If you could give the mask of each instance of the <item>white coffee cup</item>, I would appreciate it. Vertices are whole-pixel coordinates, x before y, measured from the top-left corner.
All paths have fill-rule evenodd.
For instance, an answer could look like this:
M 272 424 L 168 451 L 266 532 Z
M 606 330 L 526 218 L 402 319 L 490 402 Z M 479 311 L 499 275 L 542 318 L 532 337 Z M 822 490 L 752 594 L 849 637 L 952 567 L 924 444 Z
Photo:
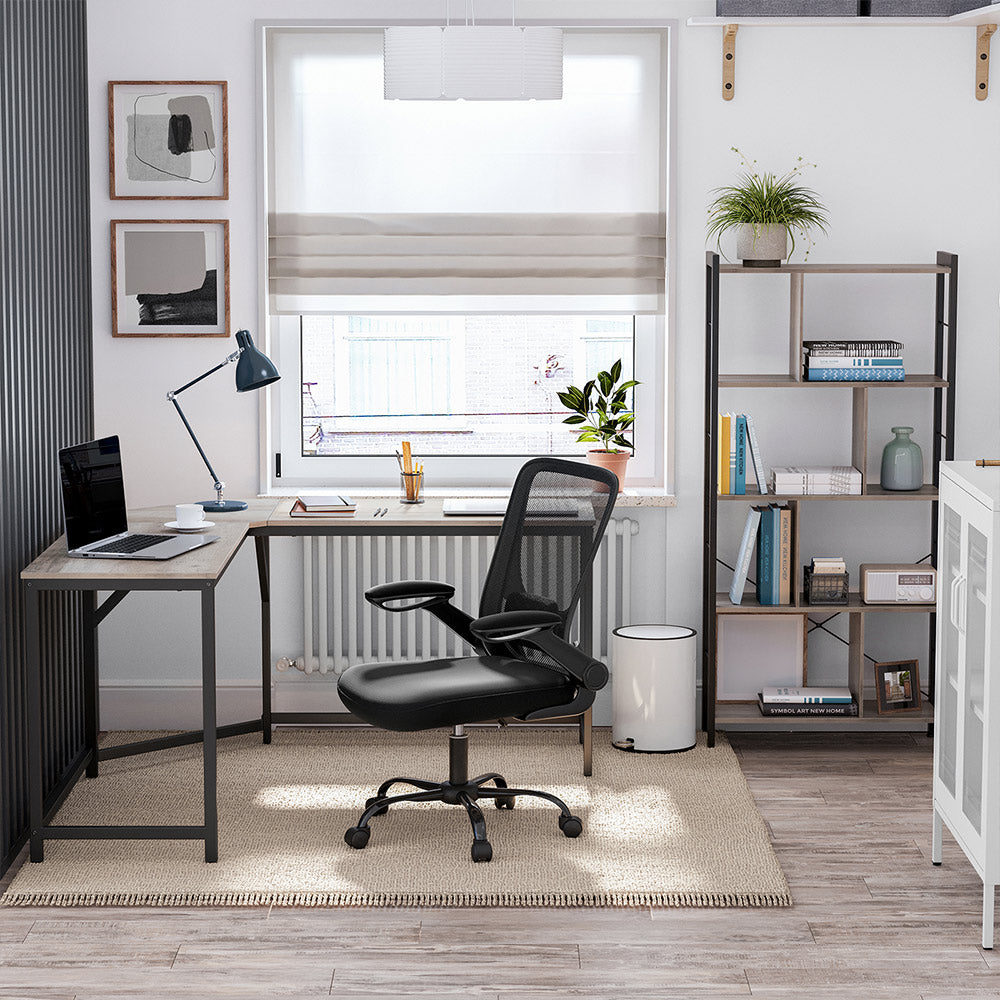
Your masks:
M 176 522 L 179 528 L 197 528 L 205 519 L 205 512 L 200 504 L 176 504 Z

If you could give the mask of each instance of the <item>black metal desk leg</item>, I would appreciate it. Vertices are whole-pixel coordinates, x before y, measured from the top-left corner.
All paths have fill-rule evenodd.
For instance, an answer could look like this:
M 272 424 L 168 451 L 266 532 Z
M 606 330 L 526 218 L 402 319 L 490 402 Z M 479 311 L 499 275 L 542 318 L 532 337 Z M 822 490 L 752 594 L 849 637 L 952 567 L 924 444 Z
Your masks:
M 593 615 L 593 572 L 591 567 L 584 575 L 580 603 L 580 646 L 583 651 L 592 655 Z M 583 775 L 589 777 L 593 771 L 592 752 L 592 709 L 588 709 L 579 719 L 580 741 L 583 747 Z
M 39 591 L 30 583 L 24 586 L 25 629 L 26 649 L 25 663 L 27 700 L 29 801 L 30 845 L 30 862 L 43 862 L 44 850 L 41 830 L 43 823 L 42 703 L 40 648 Z
M 97 593 L 92 591 L 83 592 L 83 696 L 85 743 L 91 754 L 91 758 L 87 765 L 86 774 L 88 778 L 98 778 L 99 700 L 98 648 Z
M 202 594 L 201 607 L 202 651 L 203 739 L 204 821 L 205 833 L 205 862 L 218 862 L 217 763 L 216 672 L 216 641 L 215 596 L 214 585 L 208 584 Z
M 255 543 L 261 603 L 261 660 L 262 736 L 264 744 L 270 744 L 272 739 L 271 659 L 271 628 L 269 539 L 265 536 L 255 536 Z

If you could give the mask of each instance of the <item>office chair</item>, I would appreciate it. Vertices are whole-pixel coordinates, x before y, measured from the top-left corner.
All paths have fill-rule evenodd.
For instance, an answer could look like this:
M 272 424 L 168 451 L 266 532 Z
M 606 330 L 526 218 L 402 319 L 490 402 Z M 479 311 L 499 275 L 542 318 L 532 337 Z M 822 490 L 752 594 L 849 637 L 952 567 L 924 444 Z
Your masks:
M 357 823 L 343 835 L 350 847 L 363 850 L 370 838 L 369 822 L 396 803 L 440 801 L 465 807 L 473 829 L 472 860 L 488 863 L 493 856 L 478 798 L 492 799 L 497 809 L 513 809 L 517 796 L 535 796 L 560 808 L 559 826 L 566 837 L 579 837 L 583 825 L 562 800 L 544 791 L 509 787 L 502 775 L 490 772 L 469 780 L 467 724 L 515 718 L 523 721 L 581 715 L 593 703 L 596 692 L 607 684 L 608 668 L 567 641 L 570 622 L 617 497 L 617 476 L 600 467 L 543 457 L 526 462 L 517 476 L 484 585 L 476 620 L 451 603 L 455 588 L 443 583 L 412 581 L 381 584 L 366 591 L 366 600 L 392 613 L 425 609 L 458 634 L 479 655 L 400 663 L 358 664 L 344 671 L 337 686 L 345 706 L 361 719 L 381 728 L 403 732 L 449 727 L 449 778 L 439 782 L 407 777 L 389 778 L 368 801 Z M 388 795 L 397 783 L 416 787 L 416 792 Z

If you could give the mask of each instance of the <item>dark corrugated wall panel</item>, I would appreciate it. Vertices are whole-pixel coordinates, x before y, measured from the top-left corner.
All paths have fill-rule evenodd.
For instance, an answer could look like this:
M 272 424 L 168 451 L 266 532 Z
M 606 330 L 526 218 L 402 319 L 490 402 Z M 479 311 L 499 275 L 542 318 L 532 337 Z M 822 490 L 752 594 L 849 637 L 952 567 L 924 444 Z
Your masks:
M 63 531 L 55 451 L 61 446 L 92 438 L 93 412 L 85 0 L 0 0 L 0 438 L 0 570 L 3 580 L 2 657 L 0 683 L 0 870 L 6 870 L 26 838 L 28 819 L 22 615 L 19 571 Z M 47 595 L 42 601 L 45 768 L 46 786 L 51 790 L 84 747 L 82 716 L 81 599 L 74 595 Z

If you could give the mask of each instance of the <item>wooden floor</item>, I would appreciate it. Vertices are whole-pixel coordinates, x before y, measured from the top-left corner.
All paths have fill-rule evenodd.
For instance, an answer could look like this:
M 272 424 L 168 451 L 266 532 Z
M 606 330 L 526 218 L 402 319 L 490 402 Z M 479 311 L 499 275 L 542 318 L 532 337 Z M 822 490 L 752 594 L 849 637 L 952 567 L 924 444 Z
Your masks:
M 39 1000 L 111 1000 L 192 997 L 347 997 L 460 996 L 522 1000 L 565 997 L 623 1000 L 630 997 L 682 998 L 753 997 L 945 1000 L 1000 996 L 1000 954 L 980 949 L 981 883 L 955 843 L 946 835 L 943 867 L 930 865 L 931 741 L 922 735 L 779 736 L 734 734 L 732 741 L 772 835 L 796 903 L 788 909 L 716 910 L 210 909 L 0 909 L 0 997 Z

